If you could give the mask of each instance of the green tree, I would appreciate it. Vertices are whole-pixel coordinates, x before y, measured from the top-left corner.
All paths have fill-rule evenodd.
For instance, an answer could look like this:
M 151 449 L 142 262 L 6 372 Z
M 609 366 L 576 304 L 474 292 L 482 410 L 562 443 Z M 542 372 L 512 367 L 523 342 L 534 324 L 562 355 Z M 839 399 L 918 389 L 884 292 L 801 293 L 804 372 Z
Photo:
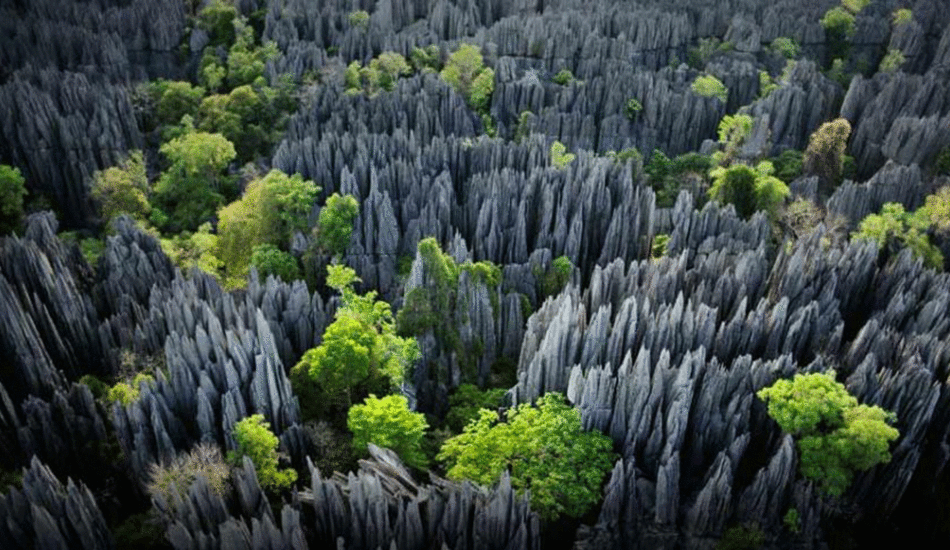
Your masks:
M 234 29 L 234 22 L 238 15 L 237 9 L 230 3 L 224 0 L 212 0 L 208 5 L 199 12 L 198 21 L 197 20 L 198 27 L 209 33 L 212 46 L 232 44 L 235 38 Z
M 756 395 L 768 403 L 768 413 L 784 431 L 796 439 L 800 455 L 800 469 L 803 476 L 818 482 L 825 491 L 832 495 L 841 495 L 848 487 L 856 471 L 866 470 L 876 465 L 890 461 L 889 444 L 898 438 L 900 432 L 887 424 L 894 420 L 893 415 L 878 407 L 859 404 L 843 385 L 836 381 L 834 370 L 826 373 L 796 374 L 792 380 L 780 380 L 771 386 L 760 390 Z
M 554 83 L 562 86 L 566 86 L 570 84 L 574 79 L 574 75 L 570 70 L 565 68 L 560 70 L 552 79 Z
M 829 195 L 834 185 L 838 183 L 841 176 L 844 162 L 844 154 L 851 131 L 851 126 L 847 119 L 839 118 L 823 124 L 810 136 L 809 144 L 804 154 L 803 163 L 804 174 L 819 176 L 821 194 Z
M 829 55 L 829 58 L 843 58 L 847 57 L 848 47 L 848 40 L 855 34 L 855 22 L 854 15 L 839 5 L 827 11 L 819 22 L 824 27 Z
M 357 10 L 352 12 L 348 16 L 348 22 L 350 26 L 366 31 L 369 25 L 370 16 L 368 12 L 364 10 Z
M 249 85 L 263 77 L 265 66 L 267 62 L 277 58 L 280 54 L 275 43 L 269 42 L 259 47 L 254 44 L 254 31 L 242 17 L 234 21 L 235 40 L 228 53 L 227 62 L 227 83 L 232 88 L 243 85 Z
M 256 267 L 261 278 L 271 275 L 278 277 L 286 282 L 290 282 L 300 278 L 299 266 L 296 258 L 289 253 L 281 250 L 274 245 L 265 243 L 254 247 L 252 253 L 250 264 Z
M 344 254 L 353 230 L 353 223 L 359 212 L 359 205 L 355 197 L 350 195 L 340 196 L 337 192 L 327 198 L 325 207 L 321 210 L 318 222 L 317 234 L 320 245 L 326 250 L 334 254 Z
M 160 94 L 156 107 L 156 113 L 161 124 L 172 125 L 179 123 L 182 117 L 187 114 L 194 115 L 204 96 L 205 90 L 200 87 L 194 87 L 191 83 L 182 81 L 173 81 L 169 82 L 159 81 L 158 86 Z
M 924 206 L 917 211 L 923 222 L 931 226 L 936 232 L 950 235 L 950 186 L 944 186 L 935 193 L 926 197 Z
M 696 78 L 691 86 L 692 91 L 698 95 L 705 97 L 718 97 L 724 104 L 728 99 L 728 91 L 724 84 L 719 79 L 712 75 L 704 75 Z
M 895 27 L 898 27 L 910 23 L 913 19 L 913 13 L 911 9 L 898 9 L 893 12 L 893 23 Z
M 551 521 L 562 515 L 579 518 L 600 500 L 602 481 L 615 460 L 611 440 L 600 432 L 583 432 L 579 411 L 566 405 L 561 394 L 549 393 L 539 398 L 535 407 L 525 403 L 507 411 L 502 423 L 496 412 L 482 409 L 477 419 L 466 426 L 463 433 L 446 441 L 437 458 L 446 464 L 448 477 L 457 480 L 467 479 L 483 485 L 490 485 L 498 481 L 504 471 L 510 471 L 512 485 L 520 494 L 530 490 L 532 508 L 544 519 Z
M 168 159 L 172 165 L 160 176 L 154 191 L 155 198 L 169 214 L 169 229 L 175 232 L 187 229 L 193 229 L 211 217 L 224 198 L 221 192 L 228 179 L 223 173 L 236 154 L 232 143 L 221 135 L 202 132 L 189 132 L 166 143 L 159 149 Z
M 635 120 L 639 115 L 643 108 L 642 104 L 635 98 L 629 98 L 625 105 L 624 113 L 627 118 L 631 120 Z
M 376 299 L 376 291 L 360 295 L 354 291 L 353 284 L 359 280 L 351 268 L 333 264 L 328 268 L 327 285 L 341 292 L 343 305 L 337 309 L 334 320 L 325 331 L 320 345 L 307 351 L 291 372 L 291 381 L 297 394 L 309 398 L 300 402 L 306 416 L 310 418 L 340 409 L 347 410 L 355 397 L 361 398 L 371 393 L 387 393 L 401 384 L 408 369 L 420 354 L 415 339 L 396 336 L 394 317 L 389 304 Z
M 379 73 L 379 87 L 386 91 L 393 91 L 395 83 L 400 77 L 411 74 L 411 68 L 405 58 L 401 55 L 390 51 L 381 53 L 379 56 L 370 61 L 370 66 Z
M 878 69 L 879 72 L 890 73 L 897 72 L 905 62 L 905 57 L 900 49 L 890 49 L 884 57 L 880 61 Z
M 297 472 L 290 468 L 278 470 L 278 455 L 279 439 L 271 432 L 269 423 L 264 421 L 264 416 L 260 414 L 254 414 L 239 421 L 234 425 L 232 435 L 237 445 L 237 449 L 228 453 L 228 461 L 236 466 L 240 466 L 244 456 L 249 457 L 254 464 L 259 482 L 264 489 L 277 491 L 289 488 L 297 479 Z
M 456 90 L 460 95 L 464 97 L 475 111 L 486 115 L 494 84 L 494 71 L 484 66 L 483 58 L 478 47 L 471 44 L 461 44 L 457 50 L 451 54 L 440 74 L 443 80 Z
M 564 144 L 559 141 L 552 142 L 550 149 L 550 156 L 552 165 L 559 170 L 565 169 L 569 164 L 575 160 L 576 155 L 572 153 L 567 153 Z
M 118 166 L 94 173 L 91 195 L 101 205 L 103 220 L 107 222 L 124 213 L 139 221 L 147 220 L 151 209 L 147 196 L 149 188 L 143 156 L 141 151 L 132 151 L 127 159 Z
M 218 226 L 220 257 L 227 267 L 229 275 L 233 277 L 243 277 L 247 272 L 254 246 L 264 244 L 271 244 L 279 247 L 288 241 L 295 231 L 302 231 L 307 229 L 307 217 L 320 190 L 312 181 L 304 180 L 300 174 L 289 176 L 278 170 L 273 170 L 265 176 L 251 181 L 240 199 L 229 204 L 218 212 L 219 221 Z
M 406 464 L 415 468 L 424 469 L 428 462 L 422 450 L 423 437 L 428 424 L 423 413 L 409 411 L 407 399 L 401 395 L 391 395 L 379 398 L 372 394 L 361 404 L 352 406 L 349 410 L 347 418 L 347 426 L 354 435 L 353 448 L 358 452 L 365 453 L 369 443 L 390 449 L 397 453 Z
M 895 254 L 902 246 L 910 249 L 916 257 L 921 258 L 928 267 L 938 269 L 942 267 L 944 259 L 939 249 L 930 243 L 927 233 L 930 226 L 930 219 L 926 214 L 928 210 L 913 214 L 906 212 L 900 203 L 886 203 L 879 214 L 871 214 L 861 221 L 858 231 L 852 233 L 852 238 L 871 240 L 876 242 L 880 250 L 886 254 Z
M 772 50 L 779 53 L 788 59 L 793 59 L 797 58 L 800 51 L 800 47 L 796 41 L 788 37 L 779 37 L 774 39 L 770 45 Z
M 19 227 L 23 214 L 23 197 L 27 194 L 24 184 L 24 180 L 18 168 L 0 164 L 0 234 L 6 234 Z
M 501 388 L 487 389 L 483 390 L 473 384 L 460 384 L 449 397 L 449 410 L 445 418 L 445 423 L 452 432 L 457 434 L 462 432 L 467 425 L 478 418 L 480 409 L 496 409 L 501 403 L 505 390 Z
M 417 47 L 413 48 L 410 54 L 410 61 L 415 71 L 422 73 L 440 72 L 441 68 L 441 53 L 437 44 L 431 44 L 423 48 Z
M 199 269 L 214 277 L 220 281 L 224 264 L 216 255 L 218 248 L 218 236 L 211 231 L 211 222 L 205 222 L 194 232 L 185 231 L 170 238 L 160 238 L 160 244 L 164 252 L 175 265 L 185 273 L 193 269 Z
M 718 167 L 709 172 L 713 179 L 713 184 L 709 190 L 709 197 L 723 204 L 733 204 L 738 214 L 746 218 L 750 217 L 757 211 L 764 211 L 773 217 L 777 215 L 778 207 L 789 194 L 789 189 L 781 180 L 773 176 L 774 168 L 770 161 L 762 161 L 755 168 L 742 164 L 735 164 L 727 168 Z

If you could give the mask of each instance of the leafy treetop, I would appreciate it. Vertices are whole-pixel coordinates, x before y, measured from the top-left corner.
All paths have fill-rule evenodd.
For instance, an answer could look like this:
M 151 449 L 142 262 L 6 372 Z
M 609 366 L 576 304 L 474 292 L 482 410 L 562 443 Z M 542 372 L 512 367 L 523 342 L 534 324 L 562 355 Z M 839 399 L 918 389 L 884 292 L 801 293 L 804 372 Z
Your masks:
M 271 432 L 269 423 L 264 421 L 264 415 L 256 414 L 245 418 L 234 424 L 232 435 L 237 445 L 237 449 L 228 453 L 228 461 L 239 467 L 244 456 L 249 457 L 254 464 L 258 479 L 262 487 L 268 490 L 279 490 L 289 488 L 297 479 L 297 472 L 290 468 L 278 470 L 278 453 L 279 439 Z
M 407 465 L 421 469 L 426 468 L 427 460 L 422 448 L 424 433 L 428 425 L 423 413 L 409 411 L 407 399 L 401 395 L 391 395 L 379 398 L 371 394 L 363 403 L 350 408 L 347 419 L 347 426 L 354 435 L 353 446 L 355 450 L 365 452 L 369 443 L 394 450 Z
M 503 423 L 494 411 L 482 409 L 478 418 L 467 425 L 463 433 L 446 441 L 437 457 L 447 465 L 449 478 L 458 480 L 467 479 L 483 485 L 496 483 L 506 470 L 510 473 L 512 486 L 520 492 L 530 491 L 532 508 L 545 520 L 553 520 L 562 514 L 578 518 L 600 499 L 602 481 L 612 465 L 615 457 L 610 439 L 600 432 L 583 432 L 579 411 L 568 406 L 560 394 L 550 393 L 539 398 L 536 407 L 526 403 L 509 410 Z

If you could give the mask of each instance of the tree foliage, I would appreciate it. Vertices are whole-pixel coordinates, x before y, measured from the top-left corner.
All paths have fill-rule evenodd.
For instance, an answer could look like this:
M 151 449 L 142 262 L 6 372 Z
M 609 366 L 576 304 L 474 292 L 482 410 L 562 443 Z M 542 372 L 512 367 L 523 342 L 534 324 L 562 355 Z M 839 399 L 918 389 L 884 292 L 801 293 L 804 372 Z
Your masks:
M 101 206 L 103 221 L 108 222 L 121 214 L 127 214 L 134 219 L 141 221 L 147 220 L 151 209 L 148 199 L 149 188 L 143 155 L 140 151 L 132 151 L 127 159 L 118 166 L 94 173 L 91 195 Z
M 793 59 L 797 58 L 800 51 L 800 48 L 797 42 L 791 38 L 787 37 L 778 37 L 772 41 L 770 45 L 772 50 L 780 54 L 788 59 Z
M 910 249 L 915 256 L 922 259 L 927 266 L 937 269 L 942 267 L 944 259 L 939 249 L 930 243 L 927 233 L 931 223 L 929 213 L 933 211 L 940 212 L 935 208 L 940 202 L 932 200 L 930 206 L 926 205 L 916 213 L 908 213 L 900 203 L 886 203 L 879 214 L 871 214 L 861 221 L 858 231 L 852 234 L 853 238 L 872 240 L 878 244 L 879 249 L 886 254 L 893 254 L 903 247 Z
M 882 58 L 878 67 L 878 72 L 891 73 L 898 71 L 904 63 L 906 59 L 901 50 L 896 48 L 888 50 L 886 55 Z
M 359 204 L 355 197 L 350 195 L 340 196 L 337 192 L 327 198 L 325 207 L 320 212 L 317 232 L 318 240 L 323 248 L 333 254 L 344 254 L 353 230 L 353 223 L 359 212 Z
M 264 421 L 264 416 L 260 414 L 254 414 L 239 421 L 234 425 L 232 435 L 237 445 L 236 450 L 228 453 L 228 461 L 236 466 L 240 466 L 244 456 L 249 457 L 254 464 L 259 482 L 264 489 L 277 491 L 288 488 L 297 480 L 297 472 L 290 468 L 279 470 L 278 465 L 279 457 L 278 453 L 279 439 L 271 432 L 269 423 Z
M 823 195 L 830 194 L 832 187 L 838 183 L 842 174 L 844 159 L 844 154 L 851 131 L 851 126 L 847 119 L 840 118 L 822 124 L 811 136 L 803 158 L 803 168 L 805 173 L 809 175 L 817 175 L 820 180 L 820 188 Z
M 827 373 L 797 374 L 790 380 L 780 380 L 771 386 L 760 390 L 756 395 L 768 403 L 768 413 L 784 431 L 792 435 L 796 440 L 801 457 L 800 468 L 802 475 L 819 483 L 827 493 L 840 496 L 848 487 L 856 471 L 866 470 L 876 465 L 890 461 L 889 444 L 898 438 L 900 432 L 887 424 L 894 420 L 893 415 L 878 407 L 859 404 L 843 385 L 836 381 L 834 370 Z
M 27 194 L 24 184 L 24 180 L 18 168 L 0 164 L 0 234 L 9 233 L 19 226 L 23 215 L 23 197 Z
M 170 238 L 160 238 L 160 245 L 165 253 L 173 263 L 185 273 L 193 269 L 199 269 L 220 280 L 223 263 L 217 256 L 218 246 L 218 236 L 212 232 L 211 222 L 205 222 L 194 232 L 185 231 Z
M 423 413 L 409 411 L 407 399 L 401 395 L 391 395 L 379 398 L 372 394 L 361 404 L 352 406 L 349 410 L 347 418 L 347 426 L 354 436 L 353 443 L 354 450 L 365 453 L 369 443 L 390 449 L 397 453 L 406 464 L 419 469 L 425 469 L 428 460 L 422 450 L 423 437 L 428 424 Z
M 320 190 L 312 181 L 305 180 L 298 174 L 289 176 L 278 170 L 272 170 L 266 176 L 252 180 L 248 185 L 242 197 L 221 209 L 218 213 L 219 220 L 218 227 L 220 254 L 230 276 L 243 277 L 247 271 L 254 247 L 263 244 L 270 244 L 279 247 L 289 241 L 294 231 L 306 231 L 307 217 Z
M 764 211 L 773 217 L 777 215 L 778 208 L 789 194 L 788 186 L 773 175 L 774 167 L 770 161 L 762 161 L 755 168 L 742 164 L 735 164 L 727 168 L 718 167 L 709 172 L 713 179 L 713 184 L 709 190 L 709 197 L 723 204 L 733 204 L 738 214 L 746 218 L 750 217 L 757 211 Z
M 552 143 L 550 150 L 550 156 L 552 165 L 559 170 L 565 169 L 569 164 L 575 160 L 576 156 L 575 154 L 566 152 L 566 147 L 559 140 Z
M 375 291 L 360 295 L 353 290 L 353 284 L 359 281 L 353 270 L 345 266 L 331 265 L 328 269 L 327 285 L 341 292 L 343 304 L 336 311 L 334 320 L 325 331 L 320 345 L 307 351 L 292 371 L 291 381 L 297 394 L 306 397 L 300 401 L 306 417 L 313 417 L 340 409 L 347 410 L 354 398 L 361 398 L 371 393 L 387 393 L 401 384 L 408 369 L 420 354 L 415 339 L 397 336 L 392 312 L 389 303 L 377 300 Z
M 168 221 L 169 229 L 176 232 L 185 229 L 194 229 L 203 222 L 209 220 L 223 200 L 223 185 L 228 181 L 223 172 L 236 155 L 233 144 L 220 134 L 211 134 L 204 132 L 188 132 L 160 146 L 160 150 L 170 162 L 170 166 L 161 176 L 154 190 L 157 201 L 169 215 Z
M 271 275 L 278 277 L 286 282 L 294 281 L 300 277 L 300 273 L 297 259 L 289 253 L 281 250 L 272 244 L 266 243 L 254 247 L 252 253 L 250 263 L 257 269 L 258 273 L 261 278 Z
M 510 472 L 512 485 L 520 493 L 530 491 L 532 508 L 544 519 L 553 520 L 562 515 L 579 518 L 600 499 L 601 485 L 615 458 L 610 438 L 598 432 L 586 432 L 582 430 L 579 411 L 566 405 L 561 394 L 549 393 L 538 399 L 537 406 L 523 404 L 506 412 L 504 423 L 493 410 L 481 410 L 478 418 L 466 426 L 463 433 L 446 441 L 437 458 L 446 464 L 448 477 L 457 480 L 468 479 L 483 485 L 490 485 L 498 481 L 504 471 Z
M 691 86 L 692 91 L 698 95 L 705 97 L 715 97 L 720 99 L 724 104 L 728 98 L 728 91 L 724 84 L 719 79 L 712 75 L 703 75 L 696 78 Z
M 500 404 L 505 392 L 504 388 L 482 389 L 473 384 L 460 384 L 449 397 L 449 404 L 450 408 L 445 418 L 445 425 L 455 434 L 461 433 L 468 424 L 478 418 L 480 409 L 496 409 Z
M 440 74 L 443 80 L 447 83 L 466 99 L 472 109 L 481 114 L 487 114 L 488 107 L 494 84 L 494 71 L 490 68 L 485 67 L 482 55 L 478 47 L 471 44 L 461 44 L 457 50 L 451 54 Z

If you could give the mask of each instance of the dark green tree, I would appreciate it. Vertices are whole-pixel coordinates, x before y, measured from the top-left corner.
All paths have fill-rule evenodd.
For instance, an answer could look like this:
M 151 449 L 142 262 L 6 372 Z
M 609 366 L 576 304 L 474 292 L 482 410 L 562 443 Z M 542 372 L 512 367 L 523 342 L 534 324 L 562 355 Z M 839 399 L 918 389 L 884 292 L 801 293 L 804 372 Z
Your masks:
M 23 197 L 27 194 L 24 184 L 24 180 L 18 168 L 0 164 L 0 234 L 6 234 L 16 229 L 20 225 L 23 215 Z

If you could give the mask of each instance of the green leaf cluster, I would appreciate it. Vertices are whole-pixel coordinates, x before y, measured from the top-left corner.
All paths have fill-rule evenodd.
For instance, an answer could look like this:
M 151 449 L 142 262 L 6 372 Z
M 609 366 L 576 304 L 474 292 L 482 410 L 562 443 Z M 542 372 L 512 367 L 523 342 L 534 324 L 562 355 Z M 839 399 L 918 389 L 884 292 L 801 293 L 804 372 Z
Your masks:
M 425 469 L 428 461 L 422 449 L 423 438 L 428 425 L 423 413 L 409 411 L 407 399 L 401 395 L 391 395 L 379 398 L 371 394 L 363 403 L 350 408 L 347 417 L 347 427 L 354 434 L 353 447 L 355 451 L 365 453 L 369 443 L 393 450 L 407 465 L 419 469 Z
M 820 178 L 822 194 L 828 195 L 835 184 L 839 183 L 844 165 L 844 155 L 851 130 L 851 126 L 848 120 L 843 118 L 839 118 L 822 124 L 810 137 L 809 144 L 805 151 L 803 159 L 803 167 L 805 174 L 816 175 Z
M 757 211 L 764 211 L 773 217 L 777 215 L 778 208 L 789 194 L 789 190 L 785 183 L 773 175 L 774 167 L 770 161 L 762 161 L 755 168 L 742 164 L 735 164 L 729 167 L 718 167 L 710 171 L 713 183 L 708 192 L 711 199 L 716 200 L 723 204 L 733 204 L 738 214 L 746 218 L 750 217 Z
M 505 392 L 504 388 L 482 389 L 473 384 L 460 384 L 449 397 L 449 410 L 445 418 L 445 425 L 455 434 L 461 433 L 468 424 L 478 418 L 480 409 L 494 410 L 500 405 Z
M 913 13 L 911 9 L 901 8 L 902 9 L 897 9 L 892 13 L 893 19 L 893 23 L 895 27 L 899 27 L 905 25 L 909 23 L 913 20 Z
M 120 402 L 123 406 L 127 406 L 138 399 L 140 395 L 140 388 L 141 384 L 154 384 L 154 377 L 146 373 L 137 373 L 131 383 L 123 381 L 117 383 L 109 389 L 105 396 L 107 401 L 111 403 L 116 401 Z
M 770 45 L 772 50 L 780 54 L 788 59 L 794 59 L 798 57 L 800 50 L 800 48 L 797 42 L 791 38 L 787 37 L 778 37 L 772 41 Z
M 440 74 L 443 80 L 465 98 L 471 108 L 480 115 L 487 115 L 491 97 L 494 87 L 494 70 L 484 66 L 483 58 L 478 47 L 471 44 L 461 44 L 457 50 L 451 54 Z
M 228 461 L 236 466 L 240 466 L 244 456 L 249 457 L 254 464 L 261 487 L 267 490 L 277 491 L 289 488 L 297 479 L 297 472 L 290 468 L 279 470 L 278 465 L 278 453 L 279 439 L 271 432 L 269 423 L 264 421 L 264 415 L 256 414 L 238 421 L 233 428 L 232 435 L 237 445 L 237 449 L 228 453 Z
M 724 104 L 728 98 L 728 91 L 724 84 L 719 79 L 712 75 L 703 75 L 696 78 L 691 86 L 691 90 L 698 95 L 705 97 L 715 97 L 720 99 Z
M 562 86 L 566 86 L 570 84 L 574 79 L 574 75 L 570 70 L 565 68 L 560 70 L 552 79 L 554 83 Z
M 6 234 L 16 229 L 20 225 L 23 214 L 23 198 L 27 193 L 22 176 L 18 168 L 7 165 L 0 165 L 0 234 Z
M 934 195 L 938 199 L 931 199 L 930 204 L 923 207 L 914 213 L 905 212 L 903 205 L 899 203 L 887 203 L 883 205 L 880 214 L 871 214 L 861 221 L 858 231 L 852 233 L 852 238 L 871 240 L 875 241 L 880 249 L 886 253 L 896 252 L 900 247 L 908 247 L 916 257 L 921 258 L 928 267 L 939 269 L 943 266 L 944 259 L 939 249 L 930 242 L 927 232 L 931 225 L 931 213 L 940 213 L 947 209 L 946 204 L 941 205 L 940 195 Z M 937 220 L 947 224 L 945 220 Z M 947 193 L 943 192 L 945 198 Z
M 121 214 L 127 214 L 134 219 L 143 222 L 148 219 L 151 210 L 151 206 L 148 199 L 149 188 L 143 155 L 140 151 L 131 151 L 127 159 L 116 166 L 94 173 L 91 195 L 101 206 L 103 220 L 107 223 Z
M 195 232 L 185 231 L 169 238 L 161 237 L 159 241 L 163 251 L 176 266 L 186 273 L 194 269 L 198 269 L 221 280 L 224 264 L 218 257 L 219 240 L 217 235 L 213 233 L 210 222 L 204 222 Z
M 415 338 L 400 337 L 396 334 L 395 323 L 389 303 L 376 299 L 376 291 L 360 295 L 355 292 L 353 284 L 359 281 L 353 270 L 345 266 L 332 265 L 328 268 L 327 285 L 341 292 L 343 305 L 336 310 L 334 322 L 327 327 L 320 345 L 307 351 L 291 372 L 291 381 L 298 396 L 305 416 L 309 418 L 332 413 L 339 409 L 348 410 L 354 397 L 360 398 L 372 393 L 385 394 L 401 384 L 407 371 L 420 354 Z
M 692 67 L 699 70 L 703 69 L 710 59 L 716 54 L 720 52 L 727 52 L 733 50 L 733 44 L 730 42 L 722 42 L 718 37 L 699 38 L 696 48 L 690 48 L 687 54 L 687 64 Z
M 898 72 L 906 60 L 901 49 L 891 48 L 881 60 L 878 67 L 878 72 L 889 73 Z
M 418 47 L 414 47 L 410 53 L 410 63 L 415 71 L 421 73 L 436 73 L 442 70 L 441 53 L 437 44 L 430 44 L 424 48 Z
M 275 276 L 286 282 L 290 282 L 300 278 L 300 272 L 297 259 L 289 253 L 281 250 L 277 247 L 268 243 L 257 245 L 253 248 L 250 264 L 256 268 L 260 277 L 263 278 L 269 275 Z
M 461 434 L 446 441 L 437 458 L 446 464 L 448 478 L 458 480 L 468 479 L 482 485 L 490 485 L 498 481 L 505 470 L 510 473 L 512 485 L 520 494 L 530 490 L 531 505 L 541 518 L 551 521 L 562 515 L 581 517 L 600 499 L 601 485 L 615 458 L 611 440 L 600 432 L 583 432 L 579 411 L 567 405 L 560 394 L 550 393 L 539 398 L 536 407 L 526 403 L 507 411 L 503 423 L 494 411 L 482 409 L 477 419 L 469 423 Z
M 243 277 L 247 272 L 254 247 L 258 245 L 269 244 L 279 247 L 287 243 L 295 231 L 304 231 L 307 227 L 307 219 L 320 188 L 298 174 L 290 176 L 278 170 L 272 170 L 265 176 L 251 181 L 240 199 L 229 204 L 218 212 L 218 228 L 220 255 L 231 277 Z
M 819 483 L 826 492 L 832 495 L 841 495 L 848 487 L 856 471 L 866 470 L 876 465 L 890 461 L 889 444 L 898 438 L 900 432 L 887 424 L 894 420 L 893 415 L 878 407 L 859 404 L 843 385 L 836 381 L 834 370 L 826 373 L 796 374 L 792 380 L 780 380 L 771 386 L 760 390 L 756 395 L 768 403 L 768 413 L 784 431 L 795 437 L 801 457 L 800 468 L 802 475 Z
M 644 169 L 649 183 L 656 193 L 657 207 L 669 207 L 673 206 L 680 191 L 683 187 L 693 182 L 705 183 L 707 171 L 714 165 L 713 158 L 697 153 L 689 153 L 677 156 L 673 159 L 668 158 L 661 150 L 655 149 Z
M 396 82 L 401 77 L 411 74 L 412 70 L 409 64 L 403 56 L 394 52 L 383 52 L 378 57 L 371 59 L 367 66 L 363 66 L 357 61 L 351 62 L 343 76 L 347 93 L 355 94 L 364 93 L 372 97 L 382 91 L 392 92 Z
M 369 25 L 370 15 L 366 10 L 355 10 L 348 15 L 347 20 L 350 26 L 365 31 L 367 30 Z
M 638 117 L 640 112 L 642 111 L 643 107 L 639 100 L 635 98 L 631 98 L 625 103 L 624 112 L 625 116 L 630 120 L 634 120 Z
M 177 232 L 187 229 L 193 230 L 209 219 L 224 200 L 222 193 L 228 181 L 223 172 L 236 155 L 233 144 L 220 134 L 211 134 L 204 132 L 189 132 L 162 145 L 160 151 L 170 161 L 170 167 L 161 175 L 154 189 L 154 199 L 169 216 L 165 229 Z
M 355 197 L 348 195 L 340 196 L 337 192 L 327 198 L 325 207 L 320 211 L 317 230 L 317 238 L 321 246 L 331 254 L 340 255 L 344 253 L 349 242 L 353 229 L 353 223 L 359 213 L 359 204 Z
M 567 153 L 565 145 L 559 141 L 552 142 L 550 149 L 550 156 L 552 165 L 559 170 L 565 169 L 569 164 L 575 160 L 576 155 L 572 153 Z

